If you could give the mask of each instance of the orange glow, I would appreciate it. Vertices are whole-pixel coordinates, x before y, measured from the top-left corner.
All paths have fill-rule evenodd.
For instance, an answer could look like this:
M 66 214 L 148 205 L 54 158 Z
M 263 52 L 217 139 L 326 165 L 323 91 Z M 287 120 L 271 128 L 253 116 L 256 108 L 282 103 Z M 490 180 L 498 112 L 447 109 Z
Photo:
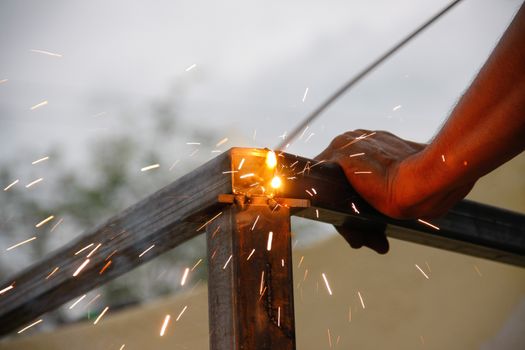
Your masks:
M 277 163 L 277 157 L 274 151 L 268 151 L 266 158 L 266 164 L 268 168 L 272 169 L 276 167 Z
M 272 180 L 271 181 L 271 187 L 275 189 L 277 189 L 281 186 L 282 182 L 282 181 L 279 176 L 274 176 Z

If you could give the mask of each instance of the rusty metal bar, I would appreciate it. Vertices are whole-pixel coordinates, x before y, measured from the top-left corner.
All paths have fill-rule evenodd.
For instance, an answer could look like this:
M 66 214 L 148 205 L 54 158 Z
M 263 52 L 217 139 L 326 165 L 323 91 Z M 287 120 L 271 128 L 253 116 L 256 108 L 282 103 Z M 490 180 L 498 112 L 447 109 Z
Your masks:
M 208 282 L 209 302 L 210 350 L 264 349 L 275 349 L 290 350 L 295 349 L 292 264 L 289 208 L 282 206 L 271 207 L 264 204 L 248 204 L 243 208 L 236 204 L 230 205 L 219 218 L 207 227 L 208 256 L 209 272 Z

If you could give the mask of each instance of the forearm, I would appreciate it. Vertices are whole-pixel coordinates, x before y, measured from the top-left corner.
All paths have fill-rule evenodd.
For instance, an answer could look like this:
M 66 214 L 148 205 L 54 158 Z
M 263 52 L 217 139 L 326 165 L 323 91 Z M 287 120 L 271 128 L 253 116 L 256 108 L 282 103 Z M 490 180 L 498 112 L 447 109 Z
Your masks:
M 522 6 L 492 54 L 470 87 L 454 109 L 446 123 L 424 152 L 416 156 L 419 174 L 424 176 L 425 189 L 430 193 L 475 182 L 479 178 L 520 153 L 525 147 L 525 6 Z

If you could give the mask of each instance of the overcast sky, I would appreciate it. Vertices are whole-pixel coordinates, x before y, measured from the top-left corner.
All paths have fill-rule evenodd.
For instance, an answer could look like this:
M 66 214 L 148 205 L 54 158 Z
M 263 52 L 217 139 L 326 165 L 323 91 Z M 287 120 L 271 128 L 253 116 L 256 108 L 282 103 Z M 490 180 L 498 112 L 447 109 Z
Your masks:
M 185 120 L 217 129 L 220 136 L 239 135 L 240 145 L 276 146 L 284 132 L 290 130 L 312 109 L 362 67 L 446 4 L 443 0 L 308 1 L 300 0 L 278 1 L 231 0 L 219 1 L 186 0 L 182 1 L 9 1 L 3 0 L 0 5 L 0 80 L 9 79 L 0 84 L 0 160 L 23 150 L 38 156 L 51 145 L 63 145 L 65 152 L 76 152 L 86 146 L 85 141 L 102 133 L 112 133 L 112 117 L 124 110 L 136 109 L 167 93 L 171 86 L 185 86 L 181 114 Z M 431 137 L 490 52 L 520 4 L 521 0 L 464 0 L 461 4 L 345 96 L 313 125 L 305 136 L 311 136 L 307 143 L 301 140 L 290 151 L 313 157 L 336 135 L 346 130 L 360 128 L 385 129 L 415 140 L 424 141 Z M 44 50 L 63 55 L 56 57 L 29 51 L 33 49 Z M 46 99 L 49 103 L 31 112 L 30 107 Z M 106 111 L 102 118 L 93 116 Z

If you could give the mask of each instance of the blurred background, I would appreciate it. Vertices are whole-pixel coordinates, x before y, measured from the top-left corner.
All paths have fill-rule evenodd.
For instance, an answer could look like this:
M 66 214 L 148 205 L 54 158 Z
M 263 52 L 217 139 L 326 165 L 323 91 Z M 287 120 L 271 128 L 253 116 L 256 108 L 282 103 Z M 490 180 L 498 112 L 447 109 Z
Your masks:
M 356 72 L 448 3 L 440 0 L 308 1 L 143 1 L 1 1 L 0 6 L 0 188 L 0 280 L 36 262 L 51 251 L 231 147 L 274 147 L 312 110 Z M 300 282 L 306 265 L 312 271 L 330 271 L 340 299 L 327 299 L 313 279 L 297 287 L 296 300 L 299 349 L 342 348 L 375 349 L 382 348 L 479 349 L 523 348 L 514 335 L 523 331 L 525 273 L 517 268 L 397 241 L 392 242 L 392 251 L 386 258 L 348 248 L 330 226 L 295 220 L 294 258 L 312 257 L 294 273 Z M 360 128 L 387 130 L 414 141 L 426 142 L 433 136 L 492 50 L 522 1 L 518 0 L 465 0 L 344 96 L 290 145 L 289 152 L 313 158 L 340 132 Z M 70 310 L 69 304 L 52 313 L 24 339 L 21 335 L 0 343 L 0 348 L 57 348 L 76 340 L 75 349 L 99 341 L 97 348 L 135 348 L 133 344 L 199 349 L 207 347 L 206 263 L 193 271 L 189 285 L 180 288 L 181 273 L 205 256 L 205 240 L 199 237 L 90 293 L 81 306 Z M 525 213 L 524 156 L 520 156 L 479 183 L 470 196 L 474 199 Z M 179 309 L 186 301 L 195 312 L 186 326 L 190 329 L 158 340 L 158 331 L 166 308 Z M 80 321 L 92 318 L 107 304 L 116 312 L 115 320 L 94 337 Z M 376 306 L 364 310 L 355 294 L 364 288 Z M 417 262 L 438 274 L 427 282 L 412 265 Z M 127 308 L 138 315 L 133 327 L 130 315 L 119 317 L 117 310 Z M 34 225 L 52 214 L 55 218 L 37 229 Z M 13 249 L 6 249 L 33 237 L 37 238 Z M 137 326 L 147 320 L 154 330 Z M 159 167 L 146 171 L 140 170 L 155 163 Z

